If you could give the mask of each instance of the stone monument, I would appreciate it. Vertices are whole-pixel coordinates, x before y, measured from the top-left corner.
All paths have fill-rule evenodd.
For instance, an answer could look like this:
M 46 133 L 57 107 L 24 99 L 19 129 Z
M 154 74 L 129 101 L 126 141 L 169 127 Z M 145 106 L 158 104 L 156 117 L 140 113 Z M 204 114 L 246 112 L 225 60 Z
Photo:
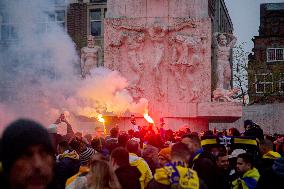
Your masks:
M 213 40 L 214 40 L 214 44 L 216 48 L 216 56 L 217 70 L 216 68 L 217 78 L 216 88 L 213 92 L 213 101 L 225 101 L 232 102 L 237 101 L 232 98 L 233 95 L 237 94 L 239 90 L 237 89 L 231 89 L 231 82 L 232 74 L 231 67 L 229 59 L 231 55 L 231 50 L 235 44 L 236 42 L 236 36 L 235 38 L 232 34 L 224 33 L 214 33 Z
M 99 55 L 100 55 L 101 51 L 101 47 L 97 46 L 95 46 L 95 41 L 93 36 L 91 35 L 89 35 L 87 39 L 87 47 L 83 47 L 81 50 L 81 74 L 84 79 L 87 75 L 90 75 L 90 71 L 95 67 L 97 67 L 101 65 L 101 59 Z
M 104 62 L 105 66 L 113 70 L 118 70 L 129 82 L 129 90 L 136 100 L 143 97 L 149 100 L 149 113 L 156 121 L 163 117 L 165 122 L 165 127 L 169 127 L 175 129 L 180 126 L 187 125 L 193 130 L 199 131 L 208 129 L 208 122 L 216 120 L 221 120 L 230 121 L 235 120 L 241 116 L 242 112 L 242 108 L 234 103 L 222 102 L 211 102 L 212 91 L 211 88 L 211 21 L 208 15 L 208 4 L 207 0 L 109 0 L 107 6 L 108 10 L 104 25 Z M 120 125 L 130 126 L 130 115 L 126 115 Z

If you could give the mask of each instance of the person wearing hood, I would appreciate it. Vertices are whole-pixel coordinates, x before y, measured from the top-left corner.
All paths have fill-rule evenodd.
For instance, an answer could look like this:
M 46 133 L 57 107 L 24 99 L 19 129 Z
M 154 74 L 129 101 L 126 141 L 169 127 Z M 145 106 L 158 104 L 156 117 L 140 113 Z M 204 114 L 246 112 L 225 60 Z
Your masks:
M 79 156 L 76 151 L 71 149 L 67 141 L 62 141 L 58 144 L 57 149 L 58 155 L 56 159 L 56 164 L 57 176 L 62 188 L 65 188 L 65 182 L 66 184 L 67 179 L 74 175 L 78 172 L 80 167 L 80 163 Z
M 257 184 L 257 189 L 265 189 L 270 188 L 272 189 L 282 187 L 284 186 L 284 157 L 283 157 L 275 160 L 271 168 L 267 169 L 261 176 Z
M 190 157 L 190 152 L 186 144 L 181 143 L 177 143 L 172 146 L 171 151 L 171 161 L 161 168 L 157 169 L 154 175 L 154 179 L 152 179 L 147 188 L 148 189 L 161 189 L 182 188 L 201 189 L 205 189 L 207 188 L 203 181 L 198 177 L 197 172 L 192 169 L 187 167 L 187 163 Z
M 239 178 L 238 178 L 232 182 L 232 189 L 237 189 L 241 188 L 246 189 L 255 189 L 257 185 L 260 175 L 258 171 L 253 165 L 253 157 L 251 154 L 247 153 L 241 153 L 243 154 L 239 154 L 237 158 L 237 162 L 236 169 L 239 176 Z
M 260 152 L 261 156 L 262 156 L 260 160 L 258 161 L 256 166 L 260 173 L 262 175 L 265 170 L 271 168 L 273 164 L 275 159 L 280 158 L 281 156 L 278 152 L 274 152 L 273 149 L 273 144 L 270 140 L 266 139 L 260 141 Z
M 133 166 L 130 165 L 129 160 L 129 153 L 126 149 L 122 147 L 118 147 L 112 151 L 110 158 L 110 163 L 115 171 L 116 177 L 117 175 L 118 180 L 122 187 L 122 189 L 141 189 L 141 187 L 139 179 L 141 175 L 141 174 L 137 167 Z
M 138 142 L 133 140 L 129 140 L 127 143 L 126 147 L 129 152 L 129 161 L 131 166 L 133 166 L 137 167 L 141 174 L 140 178 L 139 178 L 141 186 L 141 189 L 144 189 L 150 181 L 153 178 L 152 173 L 146 161 L 142 158 L 137 156 L 137 155 L 139 148 L 139 144 Z

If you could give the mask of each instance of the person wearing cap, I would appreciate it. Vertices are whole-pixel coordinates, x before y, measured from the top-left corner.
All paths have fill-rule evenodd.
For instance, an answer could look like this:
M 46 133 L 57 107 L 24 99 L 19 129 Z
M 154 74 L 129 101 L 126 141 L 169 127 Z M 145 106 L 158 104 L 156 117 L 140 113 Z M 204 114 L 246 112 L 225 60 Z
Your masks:
M 66 118 L 64 114 L 61 114 L 52 125 L 51 123 L 47 128 L 48 131 L 53 145 L 53 148 L 56 149 L 60 141 L 64 140 L 68 141 L 72 138 L 74 137 L 74 132 L 71 125 Z M 63 135 L 58 134 L 58 125 L 62 122 L 66 124 L 67 128 L 67 132 L 66 135 L 62 136 Z
M 161 150 L 160 151 L 158 154 L 158 162 L 161 167 L 165 166 L 165 165 L 171 161 L 171 154 L 170 156 L 171 152 L 171 148 L 169 147 L 165 148 L 164 148 Z
M 48 133 L 46 129 L 38 123 L 31 120 L 23 119 L 19 119 L 8 126 L 3 133 L 1 143 L 1 151 L 3 171 L 3 177 L 1 183 L 1 189 L 56 189 L 60 186 L 55 182 L 54 165 L 55 165 L 54 150 Z

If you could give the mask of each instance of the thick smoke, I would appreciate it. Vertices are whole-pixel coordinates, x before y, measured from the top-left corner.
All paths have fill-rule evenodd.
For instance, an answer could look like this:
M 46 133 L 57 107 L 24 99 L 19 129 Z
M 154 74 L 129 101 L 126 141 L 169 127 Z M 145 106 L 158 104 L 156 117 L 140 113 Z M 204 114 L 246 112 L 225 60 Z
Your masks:
M 128 82 L 117 72 L 110 71 L 105 68 L 96 69 L 92 71 L 92 75 L 86 79 L 81 79 L 78 68 L 79 66 L 79 60 L 75 45 L 64 29 L 54 22 L 55 9 L 50 0 L 4 0 L 0 4 L 0 13 L 7 19 L 7 23 L 13 23 L 13 28 L 12 37 L 10 41 L 6 38 L 0 40 L 7 42 L 0 45 L 0 126 L 1 129 L 10 121 L 20 117 L 25 117 L 34 119 L 46 125 L 50 124 L 58 117 L 60 113 L 66 111 L 70 112 L 70 117 L 75 117 L 79 115 L 88 116 L 95 116 L 100 113 L 110 113 L 114 115 L 121 115 L 126 112 L 143 113 L 147 107 L 147 99 L 141 99 L 136 103 L 127 90 Z

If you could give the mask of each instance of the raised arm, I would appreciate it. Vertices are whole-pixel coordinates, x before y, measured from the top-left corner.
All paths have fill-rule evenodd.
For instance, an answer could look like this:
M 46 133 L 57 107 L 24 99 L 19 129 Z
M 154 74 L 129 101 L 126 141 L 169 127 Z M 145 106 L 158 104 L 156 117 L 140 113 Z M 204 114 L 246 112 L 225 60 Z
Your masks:
M 213 41 L 215 45 L 217 45 L 218 48 L 219 46 L 218 37 L 220 33 L 219 32 L 215 32 L 213 35 Z
M 231 48 L 233 48 L 236 43 L 237 39 L 234 35 L 230 34 L 229 35 L 231 38 L 231 42 L 227 45 Z

